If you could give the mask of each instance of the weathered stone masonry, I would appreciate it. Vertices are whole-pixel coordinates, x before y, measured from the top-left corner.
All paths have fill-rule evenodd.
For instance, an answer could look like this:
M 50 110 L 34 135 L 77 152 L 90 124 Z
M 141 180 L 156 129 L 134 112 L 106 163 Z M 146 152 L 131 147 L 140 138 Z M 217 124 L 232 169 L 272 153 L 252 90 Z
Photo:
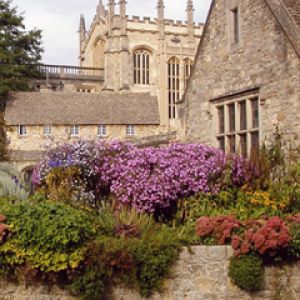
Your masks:
M 269 138 L 274 129 L 272 121 L 277 120 L 287 139 L 292 138 L 295 133 L 299 135 L 300 131 L 300 62 L 298 50 L 300 33 L 300 14 L 298 9 L 300 5 L 298 1 L 280 0 L 229 0 L 225 1 L 215 0 L 212 5 L 203 36 L 197 53 L 195 68 L 188 86 L 185 99 L 180 108 L 182 135 L 188 141 L 198 141 L 216 146 L 216 126 L 214 122 L 214 104 L 212 100 L 223 96 L 230 95 L 254 88 L 258 88 L 260 101 L 260 137 L 261 143 L 265 138 Z M 237 45 L 231 45 L 230 10 L 235 6 L 239 7 L 239 28 L 240 40 Z M 287 7 L 293 7 L 289 11 Z
M 293 265 L 267 268 L 264 287 L 262 291 L 250 294 L 244 292 L 232 284 L 228 276 L 228 271 L 229 259 L 232 255 L 232 251 L 231 247 L 219 246 L 207 247 L 209 246 L 194 246 L 190 250 L 186 248 L 182 251 L 180 259 L 174 267 L 171 278 L 165 282 L 164 293 L 160 295 L 156 294 L 149 300 L 256 300 L 296 300 L 300 299 L 300 263 Z M 0 282 L 0 300 L 75 300 L 76 298 L 71 297 L 64 291 L 56 287 L 51 288 L 44 286 L 32 287 L 34 286 L 27 287 L 5 282 Z M 136 293 L 122 288 L 118 288 L 114 290 L 114 294 L 106 298 L 109 300 L 145 300 Z M 100 295 L 98 299 L 103 299 Z

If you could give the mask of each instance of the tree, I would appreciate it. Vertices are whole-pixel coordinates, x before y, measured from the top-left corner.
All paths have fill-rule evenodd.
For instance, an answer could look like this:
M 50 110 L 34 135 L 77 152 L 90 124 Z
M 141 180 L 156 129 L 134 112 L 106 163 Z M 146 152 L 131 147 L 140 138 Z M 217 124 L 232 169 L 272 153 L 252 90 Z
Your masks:
M 5 101 L 10 91 L 20 91 L 28 89 L 28 83 L 29 79 L 37 75 L 36 69 L 31 66 L 40 62 L 42 50 L 41 45 L 41 31 L 36 29 L 27 32 L 23 23 L 24 19 L 22 16 L 17 14 L 17 9 L 11 7 L 11 0 L 0 0 L 0 107 L 3 112 L 5 105 Z
M 11 0 L 0 0 L 0 161 L 6 159 L 6 145 L 5 132 L 4 111 L 7 98 L 10 91 L 20 91 L 28 89 L 28 85 L 29 79 L 38 75 L 38 73 L 32 65 L 36 64 L 40 61 L 42 52 L 41 43 L 41 31 L 35 29 L 27 32 L 23 23 L 24 19 L 23 17 L 17 14 L 17 9 L 11 7 Z

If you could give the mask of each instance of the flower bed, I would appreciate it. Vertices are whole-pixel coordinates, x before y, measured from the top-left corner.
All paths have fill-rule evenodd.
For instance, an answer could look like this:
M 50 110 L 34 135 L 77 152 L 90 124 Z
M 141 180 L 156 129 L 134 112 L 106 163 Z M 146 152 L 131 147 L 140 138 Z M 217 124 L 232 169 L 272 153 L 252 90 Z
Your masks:
M 98 295 L 105 292 L 108 282 L 125 285 L 137 289 L 143 295 L 147 296 L 160 289 L 161 281 L 168 273 L 178 254 L 181 245 L 232 245 L 235 255 L 231 260 L 229 275 L 236 284 L 244 289 L 251 291 L 261 288 L 266 264 L 295 260 L 300 258 L 300 165 L 298 161 L 291 163 L 283 159 L 280 150 L 272 148 L 249 161 L 238 156 L 227 155 L 222 151 L 204 145 L 194 144 L 174 144 L 157 148 L 153 147 L 141 148 L 126 143 L 98 141 L 80 141 L 50 150 L 42 162 L 35 170 L 33 180 L 38 189 L 44 196 L 35 195 L 29 201 L 31 205 L 17 207 L 18 213 L 0 212 L 6 215 L 10 231 L 9 238 L 0 248 L 4 256 L 2 264 L 10 276 L 12 270 L 30 270 L 29 274 L 39 274 L 48 279 L 54 277 L 56 281 L 62 273 L 67 279 L 68 288 L 76 294 L 81 294 L 88 299 L 97 299 Z M 68 225 L 74 229 L 75 238 L 81 236 L 81 244 L 72 241 L 72 247 L 68 251 L 63 245 L 69 241 Z M 47 240 L 47 235 L 51 241 L 57 237 L 57 247 L 45 248 L 35 240 Z M 38 223 L 45 218 L 43 225 L 45 232 L 41 232 Z M 68 218 L 62 225 L 59 220 L 52 223 L 58 217 Z M 75 219 L 82 220 L 86 225 L 80 228 Z M 28 233 L 37 229 L 36 235 L 32 240 Z M 62 217 L 60 210 L 65 211 L 70 216 Z M 54 226 L 61 224 L 62 232 Z M 54 257 L 55 261 L 49 260 L 49 255 Z M 31 215 L 36 219 L 32 224 Z M 58 232 L 54 237 L 50 232 Z M 64 250 L 56 253 L 57 248 Z M 57 202 L 64 202 L 59 207 Z
M 72 189 L 67 194 L 67 198 L 73 197 L 78 199 L 87 200 L 95 204 L 98 199 L 108 194 L 114 195 L 121 204 L 128 205 L 141 212 L 161 213 L 168 210 L 177 203 L 178 199 L 191 196 L 199 192 L 212 193 L 217 193 L 226 179 L 231 185 L 239 186 L 249 180 L 252 175 L 248 169 L 247 161 L 237 156 L 229 159 L 224 152 L 204 145 L 194 144 L 172 144 L 168 146 L 158 148 L 150 147 L 141 149 L 129 144 L 118 142 L 86 142 L 82 141 L 77 143 L 64 145 L 54 150 L 50 151 L 34 174 L 34 183 L 38 186 L 43 186 L 50 189 L 50 193 L 63 187 L 65 191 L 67 186 Z M 59 173 L 63 169 L 67 170 L 64 174 Z M 60 186 L 56 184 L 59 180 Z

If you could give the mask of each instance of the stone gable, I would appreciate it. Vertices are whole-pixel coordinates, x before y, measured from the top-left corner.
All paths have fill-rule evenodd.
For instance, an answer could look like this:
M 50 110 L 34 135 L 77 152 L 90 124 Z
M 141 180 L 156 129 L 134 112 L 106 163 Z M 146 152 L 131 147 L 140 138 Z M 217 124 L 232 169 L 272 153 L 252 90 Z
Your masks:
M 246 91 L 257 90 L 260 100 L 260 142 L 270 136 L 274 128 L 272 122 L 276 118 L 283 132 L 289 137 L 295 133 L 300 133 L 300 61 L 296 51 L 279 21 L 275 16 L 265 0 L 231 0 L 225 1 L 215 0 L 212 5 L 202 39 L 197 53 L 195 69 L 190 79 L 184 100 L 180 105 L 181 134 L 187 141 L 198 141 L 217 146 L 215 116 L 215 100 L 241 94 Z M 231 23 L 230 14 L 234 6 L 239 6 L 239 44 L 231 45 Z

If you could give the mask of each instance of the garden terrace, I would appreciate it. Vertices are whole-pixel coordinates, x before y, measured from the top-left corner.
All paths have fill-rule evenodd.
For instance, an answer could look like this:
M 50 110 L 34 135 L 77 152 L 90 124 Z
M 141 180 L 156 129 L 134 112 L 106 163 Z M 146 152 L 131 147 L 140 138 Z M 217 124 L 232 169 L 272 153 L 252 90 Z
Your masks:
M 34 282 L 41 285 L 60 284 L 61 289 L 39 289 L 30 292 L 37 298 L 77 299 L 68 295 L 80 296 L 87 300 L 110 299 L 183 299 L 221 299 L 244 300 L 299 299 L 300 219 L 300 165 L 297 159 L 287 155 L 288 165 L 284 159 L 278 131 L 270 148 L 263 148 L 255 164 L 241 157 L 229 155 L 220 150 L 199 144 L 173 144 L 165 146 L 140 148 L 132 144 L 115 141 L 78 141 L 49 150 L 33 174 L 32 181 L 37 189 L 35 195 L 29 196 L 26 187 L 14 169 L 7 164 L 1 166 L 0 186 L 10 187 L 0 193 L 0 214 L 4 231 L 0 243 L 0 270 L 3 280 L 0 284 L 1 292 L 13 299 L 28 293 L 25 287 Z M 19 279 L 19 284 L 6 284 L 11 279 Z

